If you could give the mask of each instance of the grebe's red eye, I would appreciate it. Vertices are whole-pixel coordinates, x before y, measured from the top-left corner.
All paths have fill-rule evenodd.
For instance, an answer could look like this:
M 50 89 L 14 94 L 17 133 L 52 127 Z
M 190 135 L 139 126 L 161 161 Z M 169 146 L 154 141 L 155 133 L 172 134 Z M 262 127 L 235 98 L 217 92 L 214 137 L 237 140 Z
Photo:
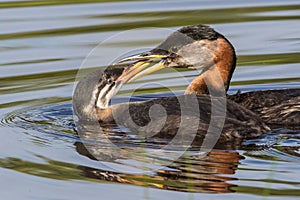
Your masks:
M 175 46 L 174 46 L 170 48 L 170 51 L 173 53 L 177 52 L 178 48 Z

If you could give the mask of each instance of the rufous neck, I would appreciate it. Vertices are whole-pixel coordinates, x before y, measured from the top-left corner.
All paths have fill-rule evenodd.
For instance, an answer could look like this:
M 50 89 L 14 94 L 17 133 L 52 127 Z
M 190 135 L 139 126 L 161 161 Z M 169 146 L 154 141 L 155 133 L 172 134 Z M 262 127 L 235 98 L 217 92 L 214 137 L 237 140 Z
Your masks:
M 217 94 L 215 93 L 221 94 L 225 94 L 229 88 L 230 82 L 236 63 L 236 58 L 234 49 L 232 45 L 224 38 L 217 39 L 218 47 L 216 51 L 213 60 L 213 64 L 211 66 L 207 66 L 199 76 L 194 79 L 186 89 L 185 94 Z

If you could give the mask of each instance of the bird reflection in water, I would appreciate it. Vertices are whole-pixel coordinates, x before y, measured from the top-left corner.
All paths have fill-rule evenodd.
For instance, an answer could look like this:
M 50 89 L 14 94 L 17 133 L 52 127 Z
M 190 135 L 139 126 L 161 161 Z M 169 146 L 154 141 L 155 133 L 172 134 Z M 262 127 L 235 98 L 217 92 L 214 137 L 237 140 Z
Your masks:
M 241 159 L 243 158 L 238 152 L 228 151 L 212 151 L 205 155 L 207 156 L 189 155 L 184 155 L 169 165 L 151 173 L 121 173 L 115 170 L 110 170 L 106 168 L 98 168 L 83 166 L 77 167 L 82 170 L 82 175 L 91 178 L 113 182 L 129 184 L 154 188 L 186 192 L 224 193 L 235 192 L 230 188 L 236 185 L 227 182 L 230 181 L 236 180 L 236 178 L 231 177 L 235 172 Z M 114 163 L 118 162 L 126 168 L 125 164 L 131 167 L 136 167 L 136 171 L 141 172 L 141 168 L 145 169 L 148 164 L 151 160 L 146 159 L 142 149 L 138 154 L 136 147 L 130 147 L 131 145 L 124 147 L 121 151 L 114 147 L 109 148 L 104 146 L 93 144 L 95 149 L 93 152 L 92 144 L 86 148 L 87 144 L 83 144 L 82 142 L 77 142 L 75 145 L 78 153 L 88 157 L 97 160 L 104 165 L 109 165 L 110 162 Z M 145 166 L 136 166 L 135 160 L 145 164 Z M 131 157 L 133 153 L 134 151 L 134 162 Z M 129 160 L 125 163 L 121 161 L 127 159 Z M 162 164 L 165 160 L 161 160 Z

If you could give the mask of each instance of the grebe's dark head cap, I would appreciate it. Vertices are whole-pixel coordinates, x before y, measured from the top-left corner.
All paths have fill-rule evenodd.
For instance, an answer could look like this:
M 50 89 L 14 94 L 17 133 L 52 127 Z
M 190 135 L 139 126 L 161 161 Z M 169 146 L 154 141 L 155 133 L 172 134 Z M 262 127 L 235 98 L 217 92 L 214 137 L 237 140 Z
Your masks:
M 206 39 L 211 40 L 215 40 L 221 37 L 223 37 L 223 35 L 222 35 L 214 30 L 214 29 L 206 25 L 190 25 L 192 26 L 187 26 L 180 29 L 177 31 L 191 38 L 192 39 L 197 41 L 198 40 Z
M 181 28 L 173 33 L 165 40 L 158 46 L 150 52 L 155 53 L 159 52 L 161 53 L 165 52 L 167 54 L 170 50 L 176 53 L 176 49 L 178 49 L 185 45 L 190 44 L 196 41 L 208 39 L 206 40 L 215 40 L 222 37 L 223 38 L 224 36 L 217 32 L 212 28 L 206 25 L 190 25 L 192 26 L 188 26 Z

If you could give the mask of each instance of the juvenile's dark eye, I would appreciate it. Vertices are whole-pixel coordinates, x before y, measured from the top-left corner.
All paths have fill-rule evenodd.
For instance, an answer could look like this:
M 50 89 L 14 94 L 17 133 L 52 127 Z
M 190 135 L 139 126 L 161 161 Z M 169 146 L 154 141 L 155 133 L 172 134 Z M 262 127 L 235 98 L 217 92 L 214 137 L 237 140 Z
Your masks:
M 112 78 L 111 80 L 110 78 L 106 80 L 106 82 L 109 86 L 110 85 L 113 83 Z

